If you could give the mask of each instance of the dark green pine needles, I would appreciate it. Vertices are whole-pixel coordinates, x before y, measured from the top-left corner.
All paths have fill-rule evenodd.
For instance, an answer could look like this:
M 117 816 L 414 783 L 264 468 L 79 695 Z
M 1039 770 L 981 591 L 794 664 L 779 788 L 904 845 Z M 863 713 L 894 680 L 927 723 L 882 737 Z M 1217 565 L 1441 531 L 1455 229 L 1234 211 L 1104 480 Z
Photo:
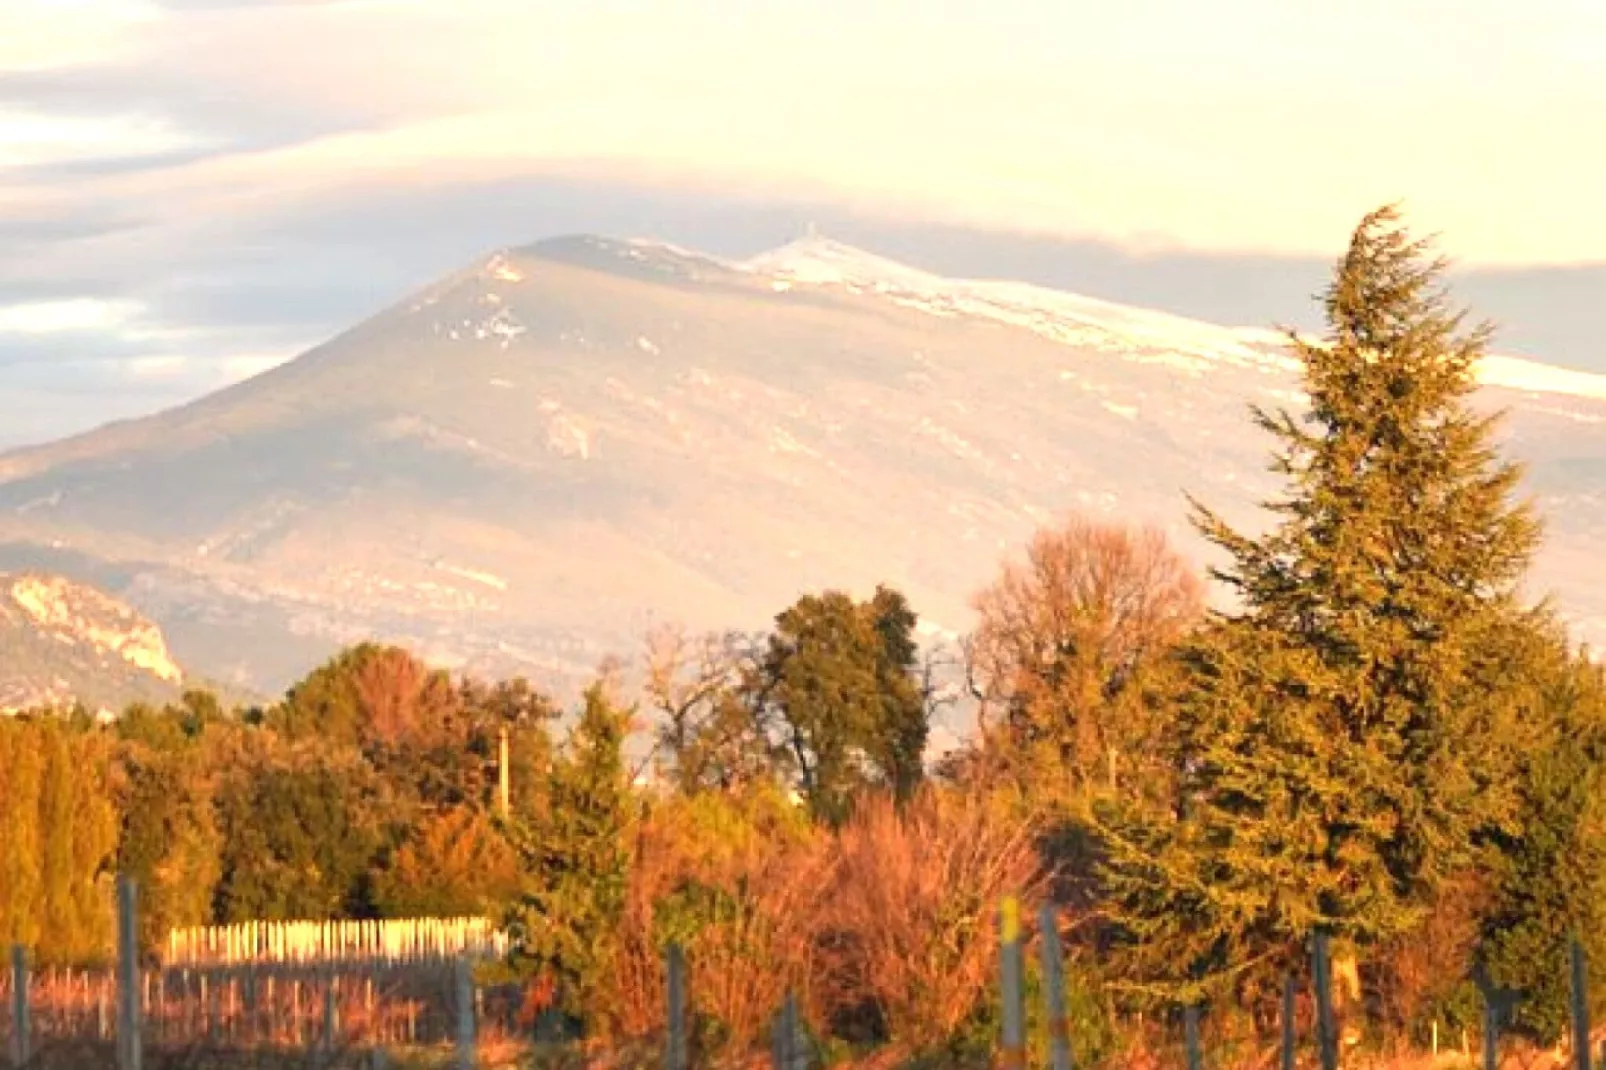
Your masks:
M 1185 652 L 1193 681 L 1180 707 L 1173 741 L 1179 791 L 1166 813 L 1108 813 L 1109 877 L 1144 976 L 1169 996 L 1221 986 L 1272 988 L 1318 927 L 1334 934 L 1337 952 L 1407 933 L 1441 886 L 1469 865 L 1480 836 L 1509 825 L 1515 813 L 1515 760 L 1532 690 L 1516 686 L 1514 635 L 1531 627 L 1516 592 L 1540 534 L 1529 507 L 1512 501 L 1520 470 L 1500 459 L 1492 442 L 1496 419 L 1468 405 L 1488 329 L 1467 329 L 1440 286 L 1445 263 L 1406 233 L 1387 207 L 1361 222 L 1325 296 L 1327 335 L 1319 343 L 1290 334 L 1310 403 L 1304 414 L 1254 409 L 1254 420 L 1278 441 L 1271 465 L 1288 487 L 1265 534 L 1242 534 L 1195 501 L 1195 523 L 1228 559 L 1212 576 L 1229 587 L 1237 604 L 1203 629 Z

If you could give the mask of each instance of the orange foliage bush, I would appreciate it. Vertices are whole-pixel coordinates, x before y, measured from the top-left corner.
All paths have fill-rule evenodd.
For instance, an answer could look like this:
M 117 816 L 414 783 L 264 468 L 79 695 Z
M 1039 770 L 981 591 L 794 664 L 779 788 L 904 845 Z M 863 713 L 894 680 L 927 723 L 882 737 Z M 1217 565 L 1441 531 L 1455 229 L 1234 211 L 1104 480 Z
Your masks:
M 661 800 L 640 827 L 634 853 L 616 976 L 619 989 L 619 1027 L 625 1035 L 643 1036 L 664 1028 L 664 953 L 669 941 L 679 941 L 688 957 L 692 1013 L 711 1023 L 732 1051 L 747 1051 L 760 1044 L 772 1016 L 790 988 L 811 1007 L 812 980 L 816 975 L 815 906 L 827 881 L 830 860 L 823 839 L 776 791 L 757 789 L 740 794 L 711 793 Z
M 839 1010 L 873 1003 L 893 1044 L 907 1051 L 951 1036 L 984 998 L 996 969 L 998 902 L 1008 893 L 1035 899 L 1046 885 L 1035 847 L 1036 823 L 989 797 L 927 788 L 900 810 L 885 798 L 864 799 L 837 839 L 834 879 L 821 899 L 822 925 L 834 935 L 827 993 Z

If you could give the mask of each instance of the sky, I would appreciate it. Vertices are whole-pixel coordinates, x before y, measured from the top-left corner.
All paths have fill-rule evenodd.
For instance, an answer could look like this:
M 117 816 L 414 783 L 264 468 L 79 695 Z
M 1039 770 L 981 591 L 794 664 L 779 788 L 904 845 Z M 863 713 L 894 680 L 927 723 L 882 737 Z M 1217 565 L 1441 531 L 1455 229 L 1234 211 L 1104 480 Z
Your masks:
M 782 243 L 813 221 L 831 235 L 950 274 L 1013 276 L 1232 323 L 1307 322 L 1311 295 L 1363 212 L 1395 200 L 1458 261 L 1462 295 L 1505 326 L 1504 347 L 1563 364 L 1606 370 L 1596 310 L 1606 300 L 1606 46 L 1606 4 L 1596 0 L 1138 0 L 1080 6 L 1057 0 L 659 0 L 0 0 L 0 446 L 35 441 L 175 403 L 280 362 L 491 249 L 575 231 L 658 237 L 734 256 Z

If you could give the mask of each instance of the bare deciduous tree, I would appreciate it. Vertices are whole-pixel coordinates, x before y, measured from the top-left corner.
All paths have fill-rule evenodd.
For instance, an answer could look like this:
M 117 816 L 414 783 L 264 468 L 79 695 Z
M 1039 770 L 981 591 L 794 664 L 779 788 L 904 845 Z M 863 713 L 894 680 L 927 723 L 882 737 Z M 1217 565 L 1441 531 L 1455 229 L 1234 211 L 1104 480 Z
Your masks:
M 1073 517 L 1061 526 L 1038 531 L 1022 559 L 1006 562 L 998 578 L 973 600 L 980 620 L 967 645 L 969 683 L 980 704 L 984 735 L 1038 753 L 1067 768 L 1080 783 L 1117 781 L 1117 763 L 1146 741 L 1151 727 L 1144 681 L 1183 635 L 1203 616 L 1204 583 L 1157 528 L 1133 529 Z
M 647 703 L 660 720 L 653 751 L 682 792 L 708 788 L 728 790 L 757 775 L 765 765 L 763 734 L 743 696 L 743 689 L 753 675 L 762 644 L 754 637 L 738 632 L 709 633 L 693 636 L 677 624 L 655 628 L 647 638 L 645 692 Z

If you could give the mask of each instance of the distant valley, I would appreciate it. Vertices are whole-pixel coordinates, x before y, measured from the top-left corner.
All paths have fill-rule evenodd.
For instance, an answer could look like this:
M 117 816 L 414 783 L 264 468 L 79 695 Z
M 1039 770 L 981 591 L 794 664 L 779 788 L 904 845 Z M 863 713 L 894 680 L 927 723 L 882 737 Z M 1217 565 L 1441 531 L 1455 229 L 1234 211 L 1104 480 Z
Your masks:
M 1164 525 L 1197 557 L 1204 553 L 1185 525 L 1185 490 L 1247 524 L 1259 523 L 1254 503 L 1276 490 L 1248 404 L 1299 406 L 1295 369 L 1277 336 L 1262 328 L 1219 327 L 1016 283 L 944 280 L 814 236 L 740 264 L 654 243 L 576 236 L 500 251 L 285 365 L 181 408 L 0 457 L 0 569 L 54 572 L 107 589 L 161 627 L 177 661 L 233 685 L 271 694 L 338 646 L 371 636 L 401 642 L 441 665 L 570 681 L 607 653 L 632 654 L 655 621 L 700 628 L 759 627 L 804 589 L 889 582 L 905 589 L 934 641 L 968 628 L 968 598 L 1037 527 L 1070 510 Z M 1509 409 L 1508 440 L 1549 523 L 1535 591 L 1552 591 L 1582 637 L 1606 641 L 1606 570 L 1592 549 L 1606 525 L 1606 378 L 1498 357 L 1483 368 L 1486 404 Z

